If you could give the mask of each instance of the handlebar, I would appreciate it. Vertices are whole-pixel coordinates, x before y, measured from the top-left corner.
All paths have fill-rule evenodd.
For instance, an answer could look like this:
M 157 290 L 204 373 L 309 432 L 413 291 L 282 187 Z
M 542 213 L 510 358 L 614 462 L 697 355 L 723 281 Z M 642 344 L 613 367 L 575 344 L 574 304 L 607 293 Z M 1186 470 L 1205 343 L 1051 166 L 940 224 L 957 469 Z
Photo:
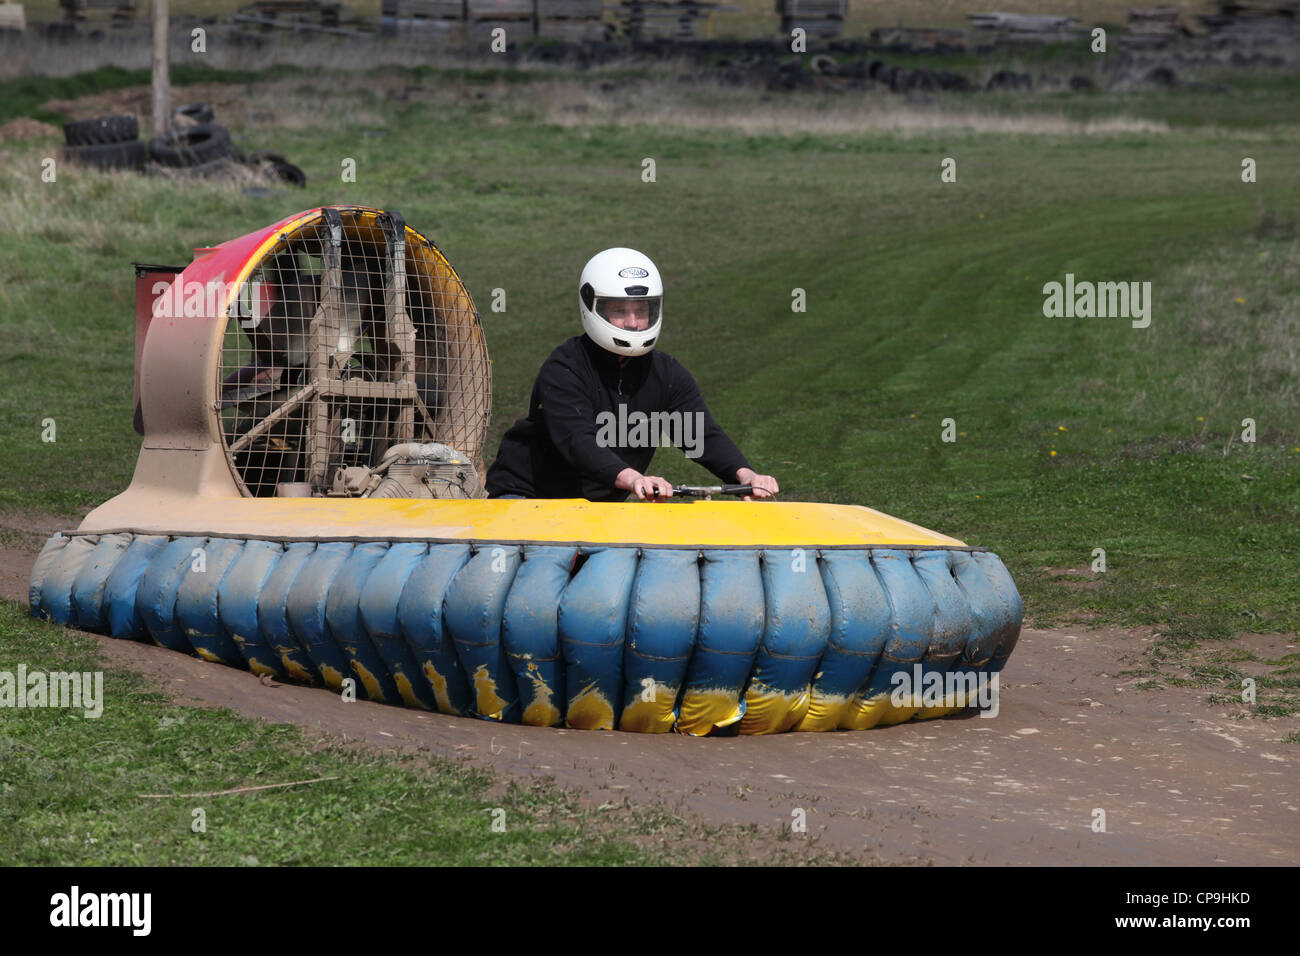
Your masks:
M 700 498 L 706 500 L 710 500 L 714 494 L 721 494 L 737 496 L 743 496 L 752 494 L 752 485 L 746 484 L 728 484 L 715 486 L 702 486 L 674 485 L 672 497 Z

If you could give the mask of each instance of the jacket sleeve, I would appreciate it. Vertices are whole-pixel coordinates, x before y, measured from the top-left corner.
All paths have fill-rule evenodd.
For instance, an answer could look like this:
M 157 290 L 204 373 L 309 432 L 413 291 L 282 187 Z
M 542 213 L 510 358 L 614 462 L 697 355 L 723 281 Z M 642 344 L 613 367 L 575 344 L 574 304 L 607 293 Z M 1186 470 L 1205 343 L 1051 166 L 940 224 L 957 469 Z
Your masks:
M 556 449 L 565 462 L 591 479 L 612 488 L 619 473 L 629 466 L 613 449 L 598 445 L 596 414 L 585 378 L 562 359 L 553 356 L 539 372 L 539 398 L 549 436 Z
M 688 415 L 700 414 L 703 423 L 702 438 L 699 457 L 692 458 L 726 483 L 736 483 L 736 471 L 743 467 L 750 467 L 749 463 L 734 442 L 714 420 L 706 405 L 695 380 L 687 370 L 674 360 L 674 371 L 671 390 L 671 411 L 678 411 Z

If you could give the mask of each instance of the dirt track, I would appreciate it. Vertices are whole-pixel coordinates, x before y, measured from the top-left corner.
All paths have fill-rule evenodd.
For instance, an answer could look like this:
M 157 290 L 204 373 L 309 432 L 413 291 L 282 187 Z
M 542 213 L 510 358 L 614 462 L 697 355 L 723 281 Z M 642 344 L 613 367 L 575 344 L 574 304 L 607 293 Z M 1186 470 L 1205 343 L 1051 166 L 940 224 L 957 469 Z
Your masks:
M 1003 676 L 999 716 L 948 718 L 863 732 L 707 739 L 530 728 L 448 717 L 363 702 L 344 703 L 332 692 L 288 685 L 265 686 L 250 674 L 147 645 L 99 637 L 107 661 L 151 675 L 176 700 L 229 707 L 243 714 L 381 746 L 468 757 L 503 774 L 550 776 L 591 803 L 659 801 L 706 822 L 788 826 L 797 807 L 806 811 L 808 836 L 874 861 L 995 864 L 1295 865 L 1300 862 L 1300 748 L 1281 739 L 1300 726 L 1300 719 L 1236 719 L 1206 701 L 1205 688 L 1137 689 L 1140 654 L 1150 636 L 1140 631 L 1026 630 Z M 36 551 L 22 547 L 0 550 L 0 595 L 26 603 L 26 580 Z M 1265 659 L 1296 652 L 1286 635 L 1243 636 L 1237 643 Z M 1095 807 L 1106 813 L 1106 833 L 1092 832 Z M 27 521 L 22 533 L 34 534 L 42 522 Z

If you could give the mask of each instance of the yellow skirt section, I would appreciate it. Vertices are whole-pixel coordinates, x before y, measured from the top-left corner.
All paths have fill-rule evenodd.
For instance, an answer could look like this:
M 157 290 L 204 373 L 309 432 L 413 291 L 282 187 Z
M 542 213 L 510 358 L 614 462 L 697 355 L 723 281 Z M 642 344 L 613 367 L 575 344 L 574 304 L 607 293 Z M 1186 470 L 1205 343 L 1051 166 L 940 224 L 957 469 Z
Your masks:
M 689 691 L 683 695 L 676 731 L 691 736 L 704 736 L 715 730 L 729 726 L 742 719 L 743 710 L 731 692 L 723 691 Z
M 653 694 L 639 694 L 624 708 L 619 721 L 620 730 L 647 733 L 666 733 L 672 730 L 675 722 L 674 707 L 677 695 L 677 688 L 655 682 Z
M 784 732 L 793 728 L 802 720 L 810 705 L 811 697 L 806 689 L 799 693 L 782 693 L 765 685 L 757 679 L 753 679 L 745 693 L 746 712 L 740 723 L 740 734 L 764 734 Z
M 582 689 L 569 704 L 565 722 L 567 727 L 575 729 L 592 730 L 615 730 L 614 710 L 613 705 L 592 684 Z
M 852 701 L 849 697 L 842 695 L 824 695 L 813 690 L 810 695 L 810 703 L 806 713 L 794 728 L 798 731 L 827 731 L 837 729 Z

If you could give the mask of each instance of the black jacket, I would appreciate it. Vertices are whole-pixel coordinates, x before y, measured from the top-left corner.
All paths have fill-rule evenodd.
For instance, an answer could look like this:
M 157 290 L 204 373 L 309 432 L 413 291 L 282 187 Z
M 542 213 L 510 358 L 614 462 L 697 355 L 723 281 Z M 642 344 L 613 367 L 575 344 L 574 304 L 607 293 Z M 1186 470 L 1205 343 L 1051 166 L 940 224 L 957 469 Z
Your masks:
M 677 434 L 702 452 L 694 459 L 726 483 L 735 483 L 738 469 L 750 466 L 742 453 L 713 419 L 692 376 L 677 360 L 657 349 L 619 365 L 617 356 L 599 347 L 585 334 L 570 338 L 555 349 L 541 367 L 532 391 L 528 417 L 517 420 L 502 438 L 497 457 L 487 473 L 486 488 L 490 497 L 513 494 L 539 498 L 585 498 L 595 501 L 624 501 L 630 494 L 613 486 L 617 475 L 628 466 L 644 474 L 654 455 L 656 445 L 640 441 L 630 427 L 621 435 L 614 424 L 621 418 L 625 423 L 634 424 L 638 413 L 679 412 L 678 423 L 689 414 L 691 426 L 702 421 L 703 431 Z M 620 417 L 619 404 L 627 406 Z

